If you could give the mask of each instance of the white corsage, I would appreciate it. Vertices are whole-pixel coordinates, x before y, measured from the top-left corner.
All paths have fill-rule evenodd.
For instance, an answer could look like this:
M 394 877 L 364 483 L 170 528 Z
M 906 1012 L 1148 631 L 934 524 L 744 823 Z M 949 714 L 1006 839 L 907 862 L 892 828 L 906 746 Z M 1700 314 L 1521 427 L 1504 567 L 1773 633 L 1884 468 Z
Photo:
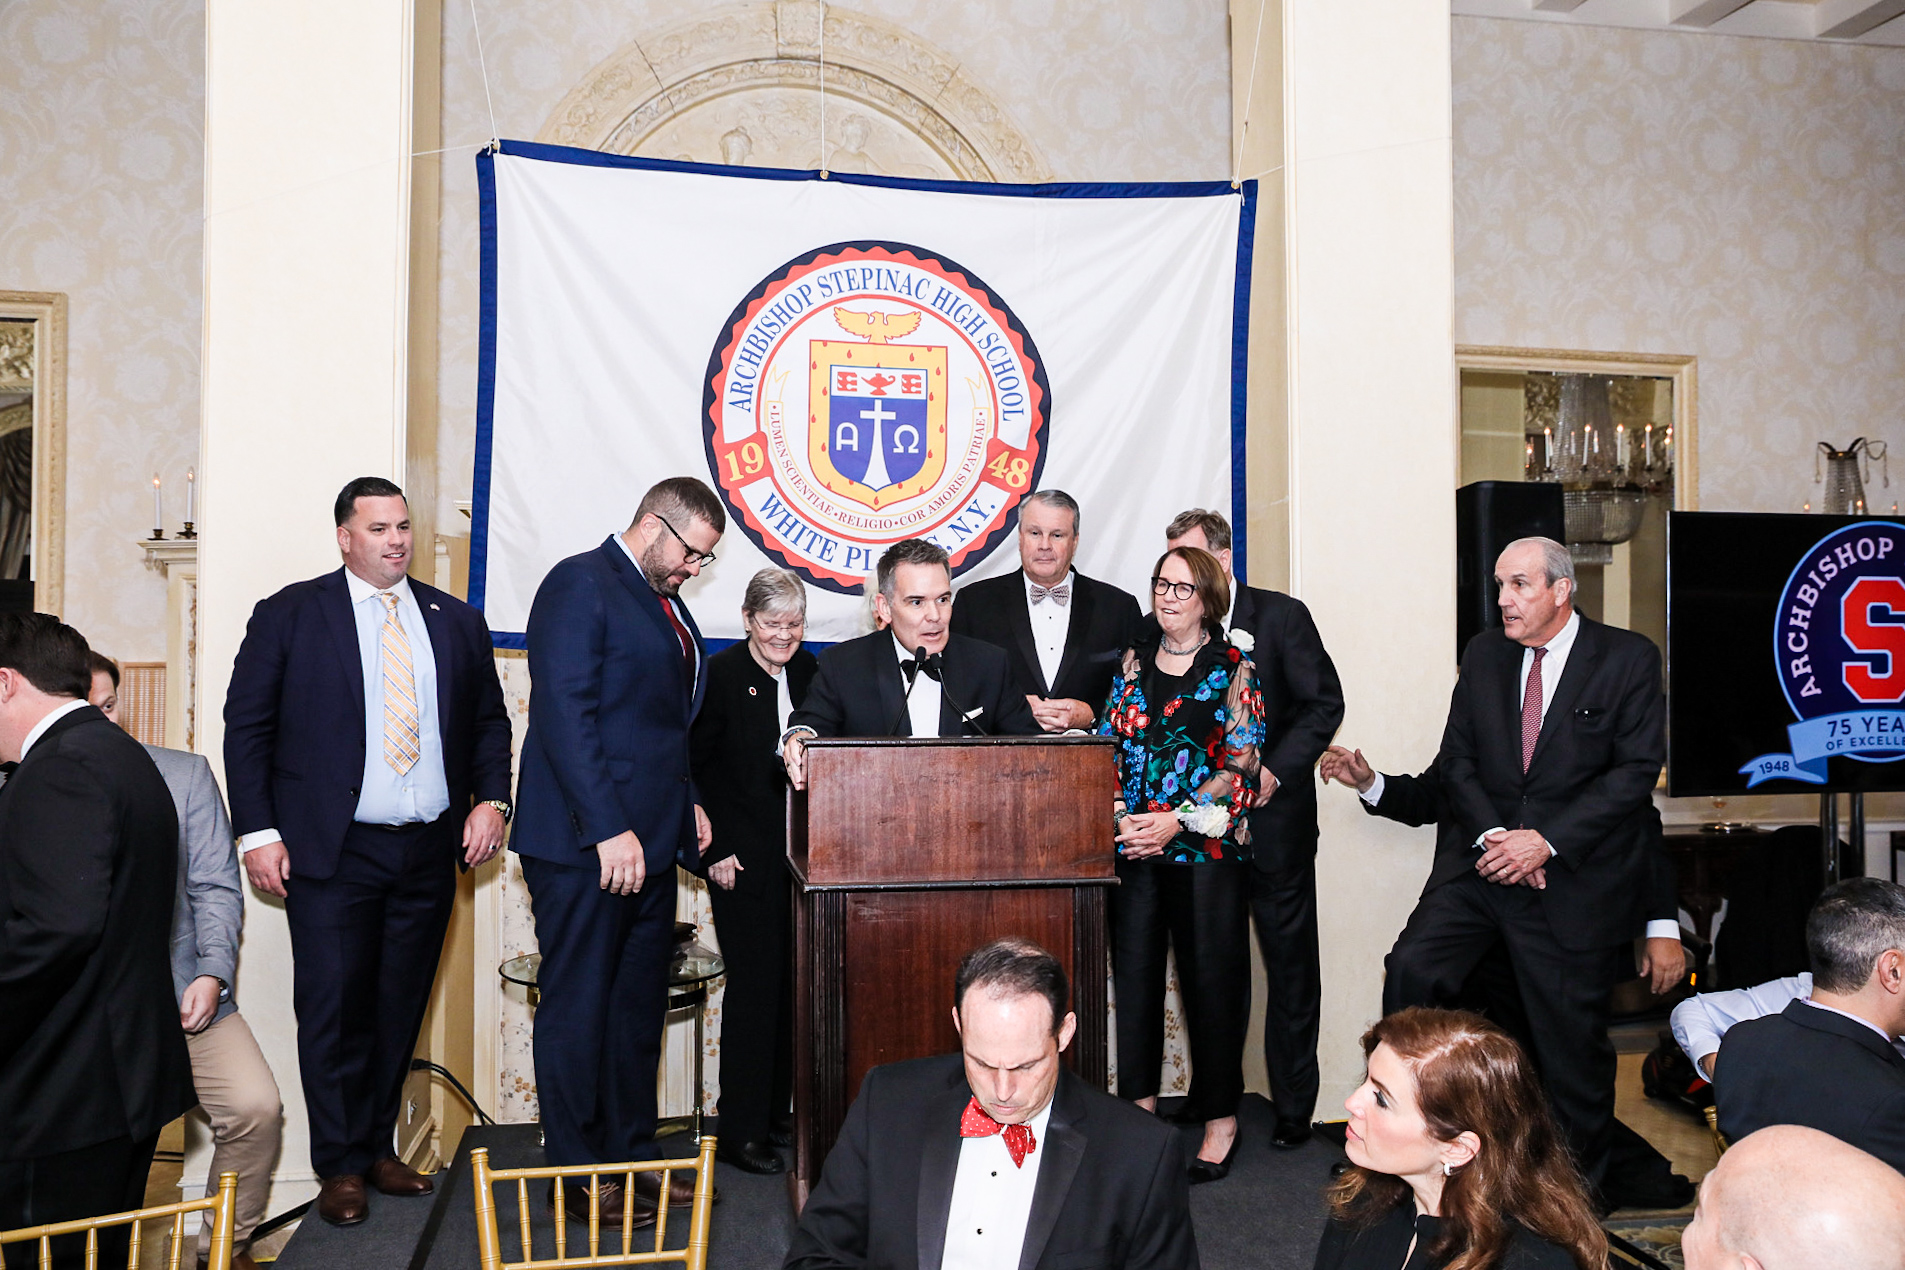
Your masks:
M 1248 654 L 1254 650 L 1254 636 L 1249 632 L 1241 628 L 1232 628 L 1226 632 L 1226 637 L 1229 643 L 1243 653 Z
M 1194 804 L 1187 802 L 1176 809 L 1175 815 L 1183 829 L 1195 835 L 1212 838 L 1221 837 L 1227 832 L 1230 824 L 1230 814 L 1224 806 L 1212 803 Z

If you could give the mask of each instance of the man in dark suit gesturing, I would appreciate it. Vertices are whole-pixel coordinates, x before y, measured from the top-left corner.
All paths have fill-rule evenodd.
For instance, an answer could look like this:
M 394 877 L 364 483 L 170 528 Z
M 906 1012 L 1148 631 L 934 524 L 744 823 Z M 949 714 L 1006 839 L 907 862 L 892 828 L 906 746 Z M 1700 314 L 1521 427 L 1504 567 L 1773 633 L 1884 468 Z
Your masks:
M 1012 679 L 1005 652 L 985 642 L 949 632 L 953 598 L 947 552 L 927 539 L 907 539 L 888 547 L 877 564 L 875 609 L 889 628 L 832 646 L 818 657 L 818 670 L 802 707 L 791 714 L 782 752 L 794 787 L 804 789 L 803 750 L 807 737 L 1033 735 L 1041 729 Z
M 678 592 L 711 561 L 727 519 L 718 498 L 700 481 L 680 476 L 659 482 L 643 496 L 628 530 L 554 566 L 538 588 L 527 628 L 532 694 L 518 790 L 521 815 L 511 844 L 523 861 L 542 959 L 533 1047 L 548 1164 L 577 1167 L 655 1157 L 656 1092 L 676 897 L 674 865 L 695 866 L 711 835 L 690 773 L 690 726 L 705 690 L 706 657 L 698 631 Z M 619 1182 L 603 1182 L 600 1212 L 619 1224 L 625 1206 Z M 635 1216 L 643 1225 L 656 1219 L 658 1189 L 636 1195 Z M 565 1188 L 565 1203 L 586 1221 L 588 1195 L 578 1186 Z M 687 1203 L 692 1187 L 682 1179 L 670 1202 Z M 637 1177 L 657 1189 L 659 1173 Z
M 1049 953 L 1023 940 L 1006 938 L 968 953 L 957 972 L 953 1014 L 963 1053 L 878 1067 L 868 1073 L 804 1210 L 784 1265 L 787 1270 L 995 1270 L 999 1267 L 1121 1266 L 1131 1270 L 1188 1270 L 1198 1265 L 1185 1162 L 1177 1133 L 1141 1109 L 1092 1088 L 1062 1064 L 1061 1053 L 1075 1032 L 1064 971 Z
M 1250 901 L 1268 984 L 1263 1047 L 1276 1116 L 1272 1142 L 1293 1149 L 1308 1139 L 1319 1086 L 1317 1059 L 1321 990 L 1320 954 L 1316 906 L 1315 859 L 1319 835 L 1314 767 L 1345 716 L 1340 679 L 1307 607 L 1291 595 L 1236 585 L 1225 629 L 1246 632 L 1242 646 L 1254 662 L 1263 699 L 1262 777 L 1250 824 L 1253 854 Z M 1166 530 L 1168 545 L 1196 547 L 1212 553 L 1229 573 L 1232 559 L 1231 525 L 1216 512 L 1194 508 L 1177 516 Z
M 166 784 L 140 744 L 87 703 L 91 652 L 80 634 L 45 613 L 0 614 L 0 761 L 19 765 L 0 792 L 0 1230 L 70 1220 L 139 1207 L 159 1130 L 197 1102 L 172 992 L 169 945 L 180 828 Z M 125 1230 L 102 1242 L 101 1252 L 124 1262 Z
M 291 941 L 300 1073 L 309 1121 L 312 1164 L 320 1179 L 319 1215 L 331 1224 L 352 1225 L 368 1216 L 366 1183 L 387 1195 L 427 1195 L 433 1184 L 393 1156 L 393 1140 L 401 1096 L 454 900 L 456 861 L 480 865 L 500 847 L 508 817 L 510 729 L 487 626 L 473 607 L 406 576 L 413 542 L 406 501 L 396 484 L 367 476 L 346 484 L 333 507 L 342 569 L 286 588 L 257 604 L 235 661 L 225 706 L 225 757 L 232 823 L 251 884 L 284 899 Z
M 1905 1171 L 1905 1061 L 1896 1040 L 1905 1030 L 1905 886 L 1874 878 L 1854 878 L 1837 884 L 1823 894 L 1808 916 L 1806 935 L 1813 978 L 1811 995 L 1790 1002 L 1782 1013 L 1739 1022 L 1724 1033 L 1713 1071 L 1720 1130 L 1732 1142 L 1772 1124 L 1798 1124 L 1828 1133 Z
M 1497 559 L 1496 576 L 1504 629 L 1476 635 L 1464 653 L 1437 762 L 1446 806 L 1431 873 L 1419 903 L 1387 959 L 1384 1011 L 1449 999 L 1499 936 L 1514 967 L 1539 1066 L 1555 1110 L 1591 1186 L 1603 1183 L 1614 1106 L 1615 1054 L 1606 1029 L 1611 988 L 1632 973 L 1631 942 L 1646 920 L 1658 833 L 1651 794 L 1665 755 L 1659 651 L 1645 637 L 1588 620 L 1573 610 L 1573 564 L 1565 546 L 1544 538 L 1512 542 Z
M 1044 732 L 1091 728 L 1104 704 L 1124 650 L 1131 645 L 1142 615 L 1136 598 L 1116 587 L 1084 576 L 1073 569 L 1081 517 L 1076 500 L 1061 490 L 1041 490 L 1026 497 L 1020 506 L 1017 532 L 1022 570 L 1003 577 L 972 583 L 959 591 L 950 630 L 990 643 L 1008 653 L 1015 681 Z

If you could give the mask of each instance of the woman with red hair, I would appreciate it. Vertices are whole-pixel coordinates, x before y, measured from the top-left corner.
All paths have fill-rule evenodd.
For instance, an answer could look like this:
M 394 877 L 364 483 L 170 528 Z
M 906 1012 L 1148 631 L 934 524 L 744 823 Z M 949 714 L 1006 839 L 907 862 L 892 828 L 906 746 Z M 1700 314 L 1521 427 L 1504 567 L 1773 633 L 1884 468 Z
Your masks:
M 1353 1166 L 1329 1192 L 1331 1215 L 1318 1251 L 1315 1270 L 1603 1270 L 1607 1263 L 1607 1243 L 1524 1051 L 1502 1031 L 1473 1013 L 1411 1007 L 1388 1016 L 1364 1034 L 1367 1078 L 1345 1103 L 1349 1115 L 1346 1151 Z

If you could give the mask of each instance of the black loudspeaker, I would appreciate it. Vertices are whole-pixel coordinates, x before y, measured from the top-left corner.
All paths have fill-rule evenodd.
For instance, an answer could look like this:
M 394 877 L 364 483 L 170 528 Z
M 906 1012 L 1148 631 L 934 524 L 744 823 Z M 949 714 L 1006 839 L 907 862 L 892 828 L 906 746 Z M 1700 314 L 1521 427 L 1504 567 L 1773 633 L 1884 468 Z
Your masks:
M 1495 562 L 1507 544 L 1520 538 L 1539 536 L 1564 541 L 1565 523 L 1562 488 L 1559 484 L 1504 481 L 1477 481 L 1456 490 L 1457 545 L 1457 657 L 1477 633 L 1501 626 L 1493 575 Z

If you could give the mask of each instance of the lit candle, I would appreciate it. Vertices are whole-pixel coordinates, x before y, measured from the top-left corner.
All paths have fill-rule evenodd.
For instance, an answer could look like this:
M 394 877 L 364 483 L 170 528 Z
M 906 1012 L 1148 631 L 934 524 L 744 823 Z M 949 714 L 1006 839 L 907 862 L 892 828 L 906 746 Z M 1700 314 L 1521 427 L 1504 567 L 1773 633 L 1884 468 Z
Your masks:
M 185 521 L 189 523 L 195 522 L 195 467 L 189 467 L 186 475 L 187 491 Z
M 1808 499 L 1803 505 L 1803 510 L 1806 514 L 1811 512 L 1810 502 Z
M 1644 452 L 1644 464 L 1650 471 L 1653 465 L 1653 455 L 1651 435 L 1652 431 L 1652 425 L 1650 421 L 1645 425 L 1643 442 Z
M 1532 469 L 1533 465 L 1533 446 L 1531 441 L 1525 445 L 1525 468 Z
M 156 472 L 152 478 L 153 496 L 153 524 L 156 535 L 162 530 L 163 520 L 163 507 L 160 475 Z
M 1617 424 L 1616 437 L 1616 466 L 1624 472 L 1628 464 L 1627 435 L 1623 424 Z
M 1553 435 L 1551 427 L 1544 427 L 1544 466 L 1552 468 L 1554 460 Z

